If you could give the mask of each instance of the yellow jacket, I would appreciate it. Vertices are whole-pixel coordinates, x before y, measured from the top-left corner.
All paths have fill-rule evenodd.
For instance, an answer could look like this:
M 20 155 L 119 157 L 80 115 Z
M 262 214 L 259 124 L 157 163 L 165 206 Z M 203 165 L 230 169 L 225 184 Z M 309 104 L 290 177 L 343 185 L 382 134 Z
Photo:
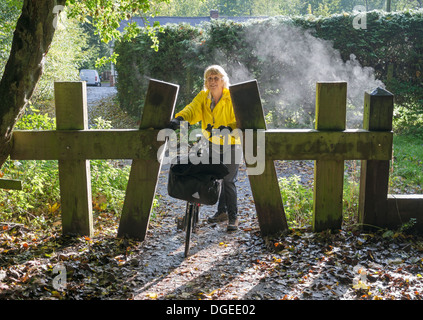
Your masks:
M 190 124 L 194 124 L 200 121 L 204 136 L 209 138 L 209 133 L 205 130 L 208 124 L 212 124 L 213 129 L 217 129 L 221 126 L 228 126 L 236 130 L 236 121 L 230 94 L 229 89 L 224 88 L 223 93 L 221 98 L 212 111 L 210 110 L 211 100 L 211 95 L 209 91 L 202 91 L 195 97 L 191 103 L 187 105 L 184 109 L 175 115 L 175 117 L 181 116 L 184 120 L 189 122 Z M 224 140 L 215 136 L 214 136 L 209 140 L 217 144 L 223 144 Z M 232 136 L 231 139 L 230 144 L 240 144 L 240 139 Z

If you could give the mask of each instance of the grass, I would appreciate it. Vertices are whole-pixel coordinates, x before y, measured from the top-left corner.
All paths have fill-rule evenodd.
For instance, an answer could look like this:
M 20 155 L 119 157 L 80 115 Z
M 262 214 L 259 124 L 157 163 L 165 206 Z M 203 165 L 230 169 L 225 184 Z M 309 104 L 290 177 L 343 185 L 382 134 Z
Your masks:
M 391 162 L 390 193 L 423 193 L 423 138 L 415 135 L 394 135 L 394 146 L 393 159 Z

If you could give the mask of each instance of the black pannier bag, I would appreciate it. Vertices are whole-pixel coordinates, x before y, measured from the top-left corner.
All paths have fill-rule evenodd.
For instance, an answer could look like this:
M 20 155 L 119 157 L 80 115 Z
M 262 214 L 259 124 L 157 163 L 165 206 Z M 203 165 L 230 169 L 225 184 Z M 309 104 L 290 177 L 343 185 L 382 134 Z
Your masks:
M 190 162 L 188 157 L 182 158 L 177 156 L 176 163 L 171 164 L 169 171 L 168 182 L 168 193 L 171 197 L 186 201 L 208 205 L 213 205 L 218 201 L 221 190 L 221 179 L 229 173 L 227 166 L 224 163 L 214 164 L 213 165 L 210 158 L 209 164 L 198 163 L 200 164 L 194 164 Z M 186 163 L 187 159 L 188 158 L 188 163 Z

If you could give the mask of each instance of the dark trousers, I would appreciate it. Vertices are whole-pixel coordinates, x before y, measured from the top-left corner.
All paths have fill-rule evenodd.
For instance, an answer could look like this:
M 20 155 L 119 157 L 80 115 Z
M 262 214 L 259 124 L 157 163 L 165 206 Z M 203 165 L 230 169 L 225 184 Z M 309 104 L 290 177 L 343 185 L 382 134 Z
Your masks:
M 229 172 L 223 179 L 222 184 L 222 188 L 217 208 L 218 212 L 227 212 L 229 216 L 237 216 L 238 211 L 237 204 L 237 191 L 235 183 L 236 183 L 237 179 L 239 165 L 241 158 L 241 145 L 231 145 L 225 147 L 221 146 L 217 149 L 215 144 L 212 148 L 211 154 L 215 157 L 218 156 L 223 163 L 227 166 Z

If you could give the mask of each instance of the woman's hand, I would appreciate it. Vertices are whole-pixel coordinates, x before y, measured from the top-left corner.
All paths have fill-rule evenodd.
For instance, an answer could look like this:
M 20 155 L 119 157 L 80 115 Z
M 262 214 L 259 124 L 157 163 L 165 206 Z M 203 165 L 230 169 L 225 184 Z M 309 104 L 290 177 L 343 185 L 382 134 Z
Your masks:
M 179 129 L 180 125 L 180 122 L 185 120 L 182 118 L 184 117 L 179 116 L 179 117 L 172 119 L 168 125 L 168 128 L 175 130 Z

